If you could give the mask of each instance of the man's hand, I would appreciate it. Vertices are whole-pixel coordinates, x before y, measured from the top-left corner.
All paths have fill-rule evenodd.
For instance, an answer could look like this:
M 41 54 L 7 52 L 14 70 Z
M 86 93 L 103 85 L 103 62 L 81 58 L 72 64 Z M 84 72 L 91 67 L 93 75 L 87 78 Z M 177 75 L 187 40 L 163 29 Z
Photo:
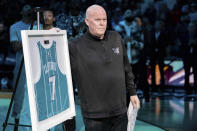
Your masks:
M 54 30 L 58 32 L 62 31 L 61 30 L 60 28 L 54 27 L 49 30 Z
M 139 109 L 140 107 L 140 102 L 137 95 L 133 95 L 135 96 L 130 96 L 130 100 L 134 108 L 135 108 Z

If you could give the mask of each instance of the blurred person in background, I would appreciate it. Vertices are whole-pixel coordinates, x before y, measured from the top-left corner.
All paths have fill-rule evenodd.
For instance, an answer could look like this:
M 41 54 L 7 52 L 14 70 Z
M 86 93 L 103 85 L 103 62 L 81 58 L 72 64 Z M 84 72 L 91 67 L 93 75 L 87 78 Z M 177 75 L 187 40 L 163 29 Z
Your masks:
M 137 32 L 136 31 L 137 24 L 134 19 L 135 17 L 135 16 L 131 10 L 129 9 L 127 9 L 124 13 L 122 21 L 119 22 L 119 26 L 121 30 L 119 31 L 121 35 L 123 38 L 123 40 L 125 44 L 127 50 L 127 54 L 129 59 L 129 61 L 131 64 L 133 60 L 132 55 L 132 53 L 135 53 L 131 51 L 131 46 L 133 41 L 132 37 L 133 39 L 132 34 L 133 32 Z
M 137 84 L 137 87 L 143 91 L 143 95 L 145 99 L 146 102 L 149 102 L 149 87 L 147 79 L 147 65 L 146 67 L 147 56 L 145 47 L 148 47 L 146 46 L 145 45 L 145 41 L 144 37 L 145 31 L 145 27 L 144 22 L 141 17 L 137 16 L 135 19 L 135 20 L 137 24 L 136 28 L 136 32 L 132 32 L 132 38 L 135 43 L 131 45 L 131 52 L 136 52 L 131 54 L 133 54 L 132 58 L 133 58 L 132 68 L 133 66 L 133 72 L 136 77 L 135 79 Z
M 151 46 L 152 48 L 150 60 L 151 69 L 152 81 L 152 91 L 158 91 L 158 89 L 156 87 L 156 77 L 155 73 L 156 69 L 155 68 L 158 63 L 161 79 L 159 84 L 160 88 L 160 89 L 164 89 L 165 80 L 164 75 L 164 63 L 165 51 L 166 53 L 165 49 L 167 45 L 168 41 L 168 34 L 166 30 L 165 29 L 165 24 L 163 20 L 157 20 L 155 24 L 154 29 L 152 32 L 151 41 L 152 41 Z
M 111 25 L 112 29 L 118 32 L 121 32 L 122 29 L 121 28 L 119 25 L 119 23 L 122 19 L 122 13 L 120 8 L 118 6 L 115 10 L 115 11 L 112 12 L 112 16 Z
M 3 63 L 8 54 L 8 48 L 10 44 L 9 45 L 9 41 L 8 37 L 9 39 L 8 28 L 5 26 L 4 21 L 2 17 L 0 17 L 0 47 L 1 45 L 0 51 L 0 55 L 2 52 L 3 56 L 3 61 L 2 59 Z
M 194 77 L 194 88 L 190 90 L 190 92 L 191 94 L 191 91 L 195 91 L 197 94 L 197 63 L 196 65 L 195 60 L 197 57 L 197 5 L 196 3 L 192 3 L 191 6 L 191 12 L 189 14 L 190 21 L 188 26 L 189 34 L 189 59 L 187 63 L 188 65 L 188 70 L 186 70 L 186 74 L 188 78 L 186 82 L 187 82 L 188 85 L 189 83 L 189 78 L 191 66 L 192 68 L 192 69 Z
M 30 27 L 33 20 L 32 9 L 30 5 L 26 5 L 22 8 L 21 15 L 22 15 L 22 19 L 14 24 L 10 26 L 10 42 L 12 45 L 13 49 L 16 53 L 16 62 L 14 72 L 14 78 L 13 87 L 15 87 L 16 83 L 17 75 L 20 73 L 18 84 L 17 83 L 16 89 L 13 89 L 16 91 L 14 99 L 14 102 L 12 115 L 15 119 L 16 124 L 27 124 L 27 126 L 30 122 L 29 121 L 29 110 L 25 110 L 22 106 L 28 104 L 28 99 L 24 99 L 26 94 L 25 95 L 25 90 L 27 90 L 27 88 L 25 84 L 26 83 L 25 68 L 23 63 L 22 67 L 22 71 L 20 72 L 19 71 L 20 66 L 22 63 L 23 56 L 22 45 L 21 30 L 28 30 Z M 26 130 L 30 130 L 30 128 L 28 127 L 19 127 L 18 131 L 19 130 L 21 131 Z M 16 125 L 15 129 L 16 131 L 18 127 Z M 19 121 L 20 118 L 20 123 Z
M 188 27 L 190 20 L 188 16 L 189 10 L 190 9 L 182 10 L 182 15 L 180 19 L 180 23 L 177 26 L 176 35 L 177 33 L 177 39 L 179 40 L 180 44 L 180 53 L 183 60 L 184 67 L 185 73 L 185 80 L 184 87 L 186 91 L 187 94 L 190 94 L 192 91 L 189 81 L 190 73 L 191 64 L 190 64 L 193 60 L 189 58 L 191 58 L 190 53 L 190 44 L 189 46 L 190 34 L 188 29 L 189 25 Z
M 78 37 L 80 36 L 85 32 L 86 28 L 84 21 L 84 19 L 85 15 L 83 13 L 80 8 L 81 4 L 80 0 L 73 0 L 72 1 L 71 0 L 69 4 L 70 6 L 69 11 L 66 15 L 66 13 L 61 13 L 56 16 L 56 27 L 60 28 L 60 29 L 65 30 L 67 31 L 67 35 L 69 41 L 70 40 L 76 37 Z

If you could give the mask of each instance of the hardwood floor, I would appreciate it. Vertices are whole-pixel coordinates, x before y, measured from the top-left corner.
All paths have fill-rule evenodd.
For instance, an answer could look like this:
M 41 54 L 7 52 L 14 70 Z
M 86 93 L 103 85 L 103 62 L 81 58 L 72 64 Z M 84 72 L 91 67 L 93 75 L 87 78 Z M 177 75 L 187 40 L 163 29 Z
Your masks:
M 165 131 L 163 130 L 172 131 L 197 131 L 197 100 L 196 102 L 197 95 L 193 94 L 194 95 L 187 95 L 182 91 L 177 91 L 179 92 L 155 93 L 150 93 L 150 101 L 148 102 L 145 101 L 142 96 L 141 93 L 138 93 L 141 103 L 141 107 L 138 113 L 137 119 L 134 131 Z M 4 98 L 0 98 L 0 130 L 2 130 L 2 125 L 4 121 L 6 115 L 10 100 L 10 94 L 8 93 L 7 95 L 3 94 Z M 6 129 L 9 131 L 13 130 L 13 127 L 10 126 Z M 13 122 L 13 118 L 10 117 L 10 121 Z M 7 97 L 4 96 L 6 95 Z M 81 124 L 80 122 L 79 125 Z
M 161 93 L 156 96 L 152 96 L 152 94 L 149 102 L 145 102 L 145 100 L 141 98 L 141 108 L 138 113 L 138 119 L 152 124 L 162 128 L 166 130 L 173 131 L 196 131 L 197 129 L 197 102 L 196 100 L 197 96 L 195 95 L 191 96 L 187 95 L 179 95 L 178 97 L 177 93 L 172 93 L 172 92 L 167 95 L 162 95 L 162 93 Z

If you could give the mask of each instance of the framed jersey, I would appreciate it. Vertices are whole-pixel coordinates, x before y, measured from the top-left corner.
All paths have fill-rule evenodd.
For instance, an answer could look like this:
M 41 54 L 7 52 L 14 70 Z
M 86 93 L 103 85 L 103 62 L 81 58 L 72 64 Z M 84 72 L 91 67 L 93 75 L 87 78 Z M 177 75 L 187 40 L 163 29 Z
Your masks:
M 62 122 L 75 116 L 75 112 L 73 90 L 71 72 L 69 56 L 67 37 L 66 31 L 63 30 L 58 32 L 54 30 L 24 30 L 21 32 L 22 36 L 22 41 L 24 57 L 25 66 L 27 82 L 30 110 L 32 126 L 32 130 L 35 131 L 41 130 L 43 131 L 49 129 L 54 126 Z

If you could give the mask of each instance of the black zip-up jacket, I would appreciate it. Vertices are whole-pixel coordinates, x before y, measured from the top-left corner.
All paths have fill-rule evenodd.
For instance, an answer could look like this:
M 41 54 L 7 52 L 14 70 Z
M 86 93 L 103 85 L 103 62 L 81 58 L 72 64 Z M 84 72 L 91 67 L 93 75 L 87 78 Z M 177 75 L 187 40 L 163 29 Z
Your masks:
M 127 109 L 126 100 L 126 87 L 130 95 L 136 95 L 136 87 L 134 83 L 134 76 L 130 65 L 128 59 L 125 48 L 122 42 L 121 36 L 116 32 L 110 31 L 106 31 L 104 38 L 102 40 L 92 35 L 88 31 L 81 37 L 73 41 L 69 42 L 69 46 L 71 66 L 72 70 L 73 79 L 76 83 L 78 88 L 82 111 L 83 116 L 87 118 L 101 118 L 114 116 L 126 113 Z

